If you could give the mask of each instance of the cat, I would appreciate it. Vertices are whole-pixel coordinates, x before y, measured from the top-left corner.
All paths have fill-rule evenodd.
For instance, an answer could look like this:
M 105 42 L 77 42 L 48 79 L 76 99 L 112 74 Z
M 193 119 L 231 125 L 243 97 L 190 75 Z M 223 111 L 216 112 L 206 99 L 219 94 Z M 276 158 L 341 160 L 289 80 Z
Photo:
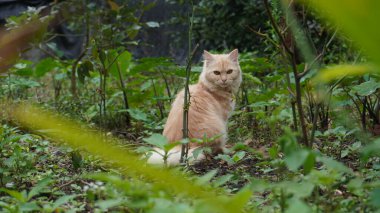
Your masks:
M 209 143 L 204 143 L 201 145 L 211 147 L 213 154 L 222 153 L 227 139 L 227 121 L 234 108 L 235 103 L 234 96 L 237 92 L 242 81 L 242 74 L 238 59 L 238 50 L 236 49 L 228 54 L 212 54 L 205 50 L 203 54 L 204 63 L 203 64 L 203 69 L 200 75 L 198 83 L 189 86 L 190 94 L 190 105 L 188 115 L 188 134 L 189 138 L 194 138 L 201 139 L 205 137 L 210 138 L 217 138 Z M 164 129 L 163 134 L 168 140 L 171 143 L 179 141 L 183 138 L 183 115 L 184 89 L 177 94 L 173 103 L 167 120 Z M 170 152 L 170 156 L 167 160 L 167 164 L 174 165 L 179 163 L 181 152 L 181 145 L 174 147 Z M 153 151 L 153 155 L 148 159 L 148 163 L 153 164 L 163 164 L 163 157 Z M 189 148 L 188 157 L 192 156 L 192 152 L 200 146 L 199 143 L 190 143 Z M 202 154 L 197 160 L 204 158 Z M 163 154 L 163 151 L 156 150 Z

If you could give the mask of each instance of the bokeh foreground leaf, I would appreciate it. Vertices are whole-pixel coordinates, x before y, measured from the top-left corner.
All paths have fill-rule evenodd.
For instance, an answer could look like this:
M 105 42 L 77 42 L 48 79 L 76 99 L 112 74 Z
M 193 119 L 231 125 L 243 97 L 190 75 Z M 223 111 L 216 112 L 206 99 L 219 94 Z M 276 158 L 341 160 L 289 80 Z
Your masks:
M 310 2 L 315 9 L 322 15 L 335 23 L 344 33 L 352 38 L 358 47 L 362 48 L 364 53 L 378 66 L 380 66 L 380 53 L 379 49 L 380 43 L 380 28 L 378 27 L 379 21 L 378 14 L 380 10 L 380 1 L 376 0 L 303 0 L 303 2 Z
M 149 165 L 142 161 L 139 156 L 125 149 L 121 149 L 113 145 L 109 142 L 104 141 L 101 134 L 82 127 L 76 123 L 60 116 L 35 107 L 20 104 L 12 107 L 11 113 L 13 118 L 23 126 L 30 129 L 37 130 L 43 130 L 44 134 L 52 138 L 57 141 L 62 141 L 75 148 L 80 148 L 85 150 L 94 155 L 96 155 L 106 161 L 111 161 L 114 166 L 122 168 L 123 173 L 130 177 L 144 178 L 145 181 L 151 182 L 156 186 L 173 193 L 178 194 L 197 199 L 205 206 L 215 212 L 239 212 L 247 201 L 247 193 L 244 197 L 244 202 L 237 202 L 236 199 L 240 199 L 241 193 L 232 198 L 225 195 L 220 195 L 215 190 L 210 187 L 206 187 L 195 184 L 191 181 L 184 174 L 172 169 L 159 168 Z
M 361 76 L 365 74 L 375 72 L 375 70 L 373 66 L 367 65 L 350 65 L 346 64 L 348 65 L 338 65 L 327 67 L 321 70 L 320 71 L 316 77 L 314 78 L 314 82 L 317 83 L 325 83 L 329 82 L 333 80 L 338 80 L 338 79 L 350 76 Z

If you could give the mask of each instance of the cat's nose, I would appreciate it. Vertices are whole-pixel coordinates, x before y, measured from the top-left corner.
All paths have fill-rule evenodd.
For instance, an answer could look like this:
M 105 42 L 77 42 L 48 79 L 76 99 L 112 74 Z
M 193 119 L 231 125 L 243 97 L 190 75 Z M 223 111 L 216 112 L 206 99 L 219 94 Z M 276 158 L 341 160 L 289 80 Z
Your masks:
M 224 84 L 227 80 L 228 79 L 222 79 L 222 81 Z

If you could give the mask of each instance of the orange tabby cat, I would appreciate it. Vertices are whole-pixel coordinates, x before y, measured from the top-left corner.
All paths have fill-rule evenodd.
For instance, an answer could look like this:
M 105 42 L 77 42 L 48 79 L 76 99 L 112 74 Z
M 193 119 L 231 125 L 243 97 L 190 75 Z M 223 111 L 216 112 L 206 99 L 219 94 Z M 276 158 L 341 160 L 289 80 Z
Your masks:
M 227 136 L 227 121 L 230 114 L 234 108 L 235 103 L 233 98 L 235 93 L 237 92 L 242 80 L 242 75 L 238 60 L 238 50 L 236 49 L 228 54 L 214 54 L 204 51 L 204 63 L 203 70 L 200 76 L 197 84 L 189 86 L 191 96 L 188 116 L 189 122 L 188 121 L 189 138 L 195 138 L 202 139 L 205 135 L 209 138 L 220 135 L 213 142 L 202 145 L 211 147 L 214 154 L 221 152 L 226 142 Z M 173 104 L 163 131 L 163 135 L 171 142 L 180 141 L 183 136 L 182 130 L 183 124 L 183 111 L 184 91 L 182 90 L 177 96 Z M 181 146 L 177 146 L 171 151 L 167 162 L 172 165 L 179 163 Z M 162 157 L 155 152 L 149 159 L 147 163 L 163 163 Z M 194 143 L 190 143 L 189 158 L 192 152 L 200 144 Z

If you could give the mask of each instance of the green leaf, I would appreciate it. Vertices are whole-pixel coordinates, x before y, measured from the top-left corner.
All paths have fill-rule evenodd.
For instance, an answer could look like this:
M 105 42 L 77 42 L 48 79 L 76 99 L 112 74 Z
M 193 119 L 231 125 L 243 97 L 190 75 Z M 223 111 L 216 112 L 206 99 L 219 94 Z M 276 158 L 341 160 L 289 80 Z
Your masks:
M 246 152 L 244 151 L 240 151 L 236 153 L 235 153 L 232 158 L 234 162 L 237 162 L 243 159 L 246 154 Z
M 313 212 L 312 210 L 306 203 L 299 199 L 295 198 L 290 198 L 292 199 L 288 199 L 287 202 L 289 206 L 286 210 L 285 212 L 288 213 L 292 213 L 296 212 L 299 213 L 306 213 Z
M 372 80 L 367 81 L 353 87 L 352 86 L 352 91 L 360 96 L 368 96 L 376 92 L 376 90 L 380 88 L 380 83 L 374 80 L 375 79 L 370 79 Z
M 120 198 L 105 200 L 100 201 L 96 202 L 96 206 L 97 206 L 103 210 L 104 211 L 110 208 L 122 205 L 125 201 L 125 199 L 121 197 L 122 198 Z
M 345 173 L 352 174 L 353 174 L 353 171 L 342 163 L 335 160 L 329 157 L 321 156 L 319 156 L 318 159 L 320 162 L 324 163 L 327 168 L 331 170 Z
M 246 187 L 242 189 L 235 195 L 234 195 L 228 203 L 228 205 L 229 205 L 236 209 L 242 209 L 244 206 L 249 200 L 252 194 L 252 191 L 248 188 L 250 187 Z
M 131 117 L 139 121 L 148 121 L 147 114 L 146 114 L 140 110 L 138 109 L 129 109 L 127 110 Z
M 302 0 L 305 2 L 310 2 L 319 13 L 335 23 L 345 34 L 351 37 L 358 46 L 362 49 L 365 54 L 379 66 L 380 66 L 380 56 L 379 52 L 380 40 L 380 33 L 378 13 L 380 10 L 380 1 L 372 0 L 359 0 L 361 1 L 353 0 Z
M 6 189 L 4 188 L 0 188 L 0 191 L 4 192 L 8 194 L 14 198 L 21 202 L 26 202 L 27 200 L 23 195 L 23 194 L 17 191 L 13 190 Z
M 78 196 L 76 195 L 65 195 L 59 198 L 54 202 L 52 207 L 53 209 L 57 209 L 60 206 L 68 202 Z
M 233 160 L 232 159 L 229 155 L 225 154 L 219 154 L 216 158 L 216 159 L 220 159 L 226 162 L 227 162 L 227 163 L 229 166 L 235 164 L 235 161 Z
M 224 175 L 217 178 L 213 183 L 213 184 L 215 187 L 219 187 L 228 182 L 233 176 L 232 174 L 226 174 L 228 175 Z
M 360 152 L 364 161 L 368 160 L 370 156 L 379 156 L 380 154 L 380 138 L 378 138 L 366 146 L 362 148 Z
M 49 178 L 44 178 L 46 179 L 41 180 L 37 185 L 32 188 L 28 194 L 27 199 L 30 200 L 33 196 L 37 195 L 48 185 L 53 181 Z
M 210 182 L 213 177 L 215 177 L 216 173 L 217 175 L 218 170 L 217 169 L 213 169 L 215 170 L 212 170 L 208 172 L 202 176 L 198 178 L 197 177 L 196 183 L 200 185 L 206 184 Z
M 308 156 L 304 162 L 303 167 L 304 173 L 306 174 L 310 173 L 313 168 L 314 168 L 315 165 L 316 155 L 312 152 L 310 150 Z
M 168 152 L 175 147 L 180 144 L 182 143 L 178 142 L 175 142 L 177 143 L 169 143 L 165 145 L 164 146 L 164 151 L 167 152 Z
M 293 171 L 297 171 L 300 166 L 304 164 L 305 161 L 309 155 L 309 151 L 305 150 L 301 149 L 303 150 L 297 150 L 292 152 L 288 155 L 286 155 L 284 160 L 289 170 Z
M 41 77 L 45 75 L 46 73 L 51 71 L 57 68 L 58 67 L 58 63 L 51 58 L 46 58 L 39 61 L 39 62 L 35 67 L 35 76 L 37 77 Z
M 128 70 L 132 59 L 132 55 L 129 51 L 125 51 L 119 54 L 115 51 L 107 53 L 107 57 L 108 59 L 106 65 L 110 64 L 110 73 L 119 80 L 119 76 L 120 78 L 118 71 L 119 73 L 118 69 L 120 69 L 120 73 L 124 76 L 126 75 L 127 71 Z
M 33 69 L 31 68 L 22 68 L 24 69 L 19 69 L 15 71 L 15 74 L 21 76 L 33 76 Z
M 260 85 L 262 84 L 261 80 L 259 78 L 252 76 L 252 74 L 247 73 L 243 73 L 243 77 L 244 81 L 248 81 L 247 80 L 255 84 Z
M 160 134 L 153 134 L 148 138 L 144 138 L 143 140 L 147 143 L 155 146 L 159 148 L 163 149 L 166 147 L 164 146 L 168 144 L 168 141 L 166 137 Z
M 24 203 L 20 205 L 20 208 L 21 212 L 27 212 L 40 210 L 40 208 L 37 204 L 36 202 L 30 202 L 28 203 Z
M 303 198 L 309 197 L 313 191 L 315 186 L 313 183 L 309 182 L 290 182 L 286 181 L 279 184 L 284 189 L 289 193 L 292 193 L 294 197 Z
M 193 159 L 197 159 L 199 155 L 205 151 L 205 149 L 209 149 L 209 147 L 199 147 L 195 149 L 194 149 L 192 153 L 192 156 L 195 158 Z
M 317 75 L 313 80 L 314 83 L 321 83 L 328 82 L 348 76 L 361 76 L 368 73 L 374 72 L 375 69 L 372 66 L 368 65 L 336 65 L 334 66 L 328 67 L 319 71 Z
M 364 191 L 363 184 L 363 180 L 360 178 L 356 178 L 351 180 L 350 181 L 347 185 L 347 189 L 352 193 L 358 196 L 362 196 L 363 194 L 363 189 Z
M 377 208 L 380 208 L 380 188 L 378 188 L 374 189 L 371 193 L 370 197 L 370 201 L 371 205 Z
M 350 150 L 349 149 L 346 149 L 342 150 L 340 157 L 342 158 L 346 157 L 349 153 Z

